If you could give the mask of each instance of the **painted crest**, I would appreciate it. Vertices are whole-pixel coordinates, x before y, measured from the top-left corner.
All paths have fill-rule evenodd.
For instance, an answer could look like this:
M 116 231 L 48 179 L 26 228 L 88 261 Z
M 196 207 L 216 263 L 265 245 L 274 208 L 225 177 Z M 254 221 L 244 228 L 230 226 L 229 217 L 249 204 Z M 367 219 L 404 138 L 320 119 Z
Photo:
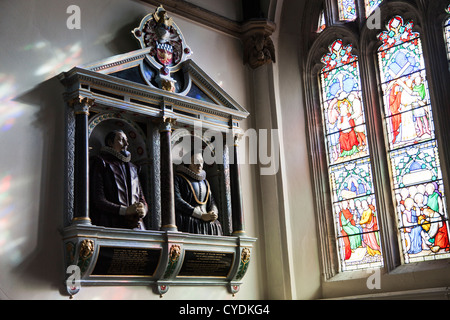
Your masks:
M 157 80 L 160 84 L 160 88 L 165 90 L 173 86 L 167 86 L 167 82 L 176 83 L 176 81 L 171 77 L 171 73 L 178 71 L 180 63 L 186 60 L 192 54 L 191 50 L 186 44 L 182 34 L 178 27 L 174 22 L 172 18 L 168 16 L 167 12 L 162 5 L 156 9 L 154 13 L 149 14 L 142 19 L 139 27 L 134 29 L 132 33 L 139 42 L 142 48 L 149 48 L 149 52 L 147 55 L 147 61 L 159 72 Z

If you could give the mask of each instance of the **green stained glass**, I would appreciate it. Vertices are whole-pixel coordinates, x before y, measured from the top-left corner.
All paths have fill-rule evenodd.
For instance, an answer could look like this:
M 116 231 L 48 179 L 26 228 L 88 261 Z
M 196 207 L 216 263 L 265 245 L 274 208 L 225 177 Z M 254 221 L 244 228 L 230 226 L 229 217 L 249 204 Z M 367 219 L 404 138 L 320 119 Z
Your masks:
M 401 16 L 395 16 L 388 23 L 385 30 L 377 36 L 383 42 L 378 51 L 378 64 L 380 75 L 380 86 L 383 93 L 383 100 L 386 132 L 388 138 L 390 166 L 395 203 L 398 214 L 398 224 L 404 259 L 404 263 L 409 263 L 450 257 L 449 250 L 447 214 L 443 199 L 444 193 L 437 141 L 435 139 L 433 118 L 420 36 L 413 28 L 413 21 L 405 22 Z

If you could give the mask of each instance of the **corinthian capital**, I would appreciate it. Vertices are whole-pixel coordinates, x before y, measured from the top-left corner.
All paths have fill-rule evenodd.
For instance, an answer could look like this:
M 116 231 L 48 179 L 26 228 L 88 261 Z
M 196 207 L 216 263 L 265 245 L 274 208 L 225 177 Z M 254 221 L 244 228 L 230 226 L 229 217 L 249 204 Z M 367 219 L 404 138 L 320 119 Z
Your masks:
M 74 113 L 77 114 L 89 114 L 89 110 L 94 104 L 94 99 L 79 97 L 69 101 L 68 103 L 70 107 L 74 108 Z

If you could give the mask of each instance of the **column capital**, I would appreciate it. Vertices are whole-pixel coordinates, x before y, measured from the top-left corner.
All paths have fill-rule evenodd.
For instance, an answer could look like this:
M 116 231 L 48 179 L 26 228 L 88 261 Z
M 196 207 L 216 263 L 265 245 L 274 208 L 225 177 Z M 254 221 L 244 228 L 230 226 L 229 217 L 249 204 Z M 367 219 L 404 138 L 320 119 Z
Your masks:
M 160 125 L 160 133 L 163 132 L 171 131 L 172 127 L 172 126 L 176 124 L 177 119 L 169 116 L 163 116 L 157 119 Z

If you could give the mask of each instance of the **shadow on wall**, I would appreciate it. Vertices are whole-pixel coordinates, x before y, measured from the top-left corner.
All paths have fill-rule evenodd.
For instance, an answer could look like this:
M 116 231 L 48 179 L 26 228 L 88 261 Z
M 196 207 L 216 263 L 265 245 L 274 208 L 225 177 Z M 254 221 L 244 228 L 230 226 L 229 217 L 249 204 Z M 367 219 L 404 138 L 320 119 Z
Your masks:
M 34 187 L 41 190 L 38 198 L 39 204 L 35 204 L 33 208 L 38 208 L 38 212 L 30 212 L 31 216 L 36 213 L 37 217 L 28 217 L 37 224 L 30 227 L 38 238 L 28 238 L 28 242 L 36 240 L 36 243 L 29 243 L 31 247 L 35 248 L 28 256 L 24 257 L 22 261 L 13 271 L 14 276 L 18 278 L 31 289 L 35 287 L 44 287 L 59 290 L 62 295 L 64 291 L 64 283 L 65 273 L 63 261 L 63 251 L 60 231 L 63 225 L 64 195 L 64 149 L 65 129 L 64 102 L 62 96 L 63 88 L 58 79 L 54 77 L 12 100 L 36 108 L 36 118 L 32 125 L 41 132 L 42 142 L 41 162 L 40 185 Z M 39 159 L 28 159 L 33 162 Z M 24 228 L 23 233 L 28 232 Z

